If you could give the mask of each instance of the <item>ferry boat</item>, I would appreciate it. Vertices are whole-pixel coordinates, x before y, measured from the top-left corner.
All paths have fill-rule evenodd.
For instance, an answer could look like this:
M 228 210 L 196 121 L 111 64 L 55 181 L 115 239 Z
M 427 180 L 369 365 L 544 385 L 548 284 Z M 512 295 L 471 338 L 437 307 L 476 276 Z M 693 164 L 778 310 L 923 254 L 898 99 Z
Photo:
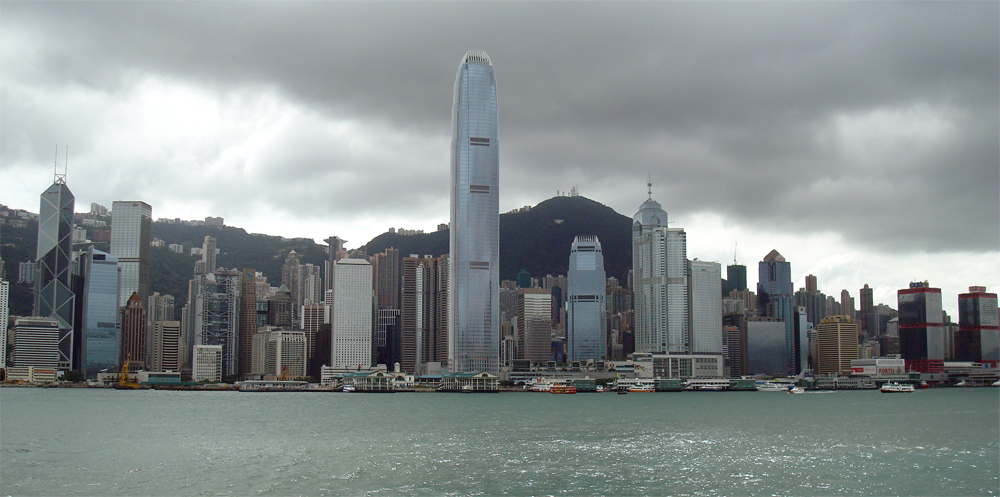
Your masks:
M 346 385 L 342 387 L 342 392 L 348 393 L 351 392 L 355 392 L 356 390 L 355 386 L 353 385 Z
M 795 387 L 795 385 L 791 383 L 781 382 L 768 381 L 766 382 L 758 382 L 756 386 L 757 391 L 766 392 L 786 392 L 791 389 Z
M 889 382 L 882 385 L 880 391 L 883 393 L 911 393 L 915 391 L 914 385 L 910 384 L 904 384 L 896 382 Z
M 643 393 L 650 393 L 655 392 L 655 388 L 652 384 L 644 383 L 638 383 L 628 388 L 628 392 Z
M 249 380 L 239 383 L 238 390 L 242 392 L 277 392 L 300 391 L 306 390 L 309 384 L 305 381 L 288 381 L 276 380 L 272 381 L 262 380 Z
M 531 384 L 531 392 L 549 392 L 553 385 L 553 383 L 543 378 L 538 378 Z
M 550 389 L 549 388 L 549 393 L 554 394 L 576 394 L 577 390 L 576 386 L 566 385 L 552 385 Z

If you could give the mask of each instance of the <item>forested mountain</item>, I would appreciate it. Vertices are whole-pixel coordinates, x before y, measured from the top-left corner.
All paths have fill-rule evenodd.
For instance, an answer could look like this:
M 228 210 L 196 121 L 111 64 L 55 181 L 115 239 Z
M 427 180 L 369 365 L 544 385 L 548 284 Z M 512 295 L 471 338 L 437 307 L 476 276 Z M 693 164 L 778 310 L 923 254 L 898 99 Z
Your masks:
M 584 197 L 561 197 L 550 198 L 532 208 L 500 214 L 500 277 L 514 280 L 522 268 L 535 277 L 565 274 L 568 266 L 570 246 L 576 235 L 596 235 L 602 244 L 607 274 L 623 281 L 631 267 L 630 219 L 599 203 Z M 190 256 L 190 248 L 201 246 L 205 236 L 215 237 L 220 251 L 216 265 L 227 268 L 252 268 L 263 273 L 274 286 L 280 284 L 281 268 L 288 253 L 294 249 L 302 262 L 322 266 L 326 257 L 326 246 L 305 238 L 286 239 L 276 236 L 249 233 L 237 227 L 194 226 L 178 223 L 153 222 L 152 237 L 163 240 L 166 245 L 177 244 L 185 247 L 182 255 L 156 246 L 151 249 L 151 292 L 174 295 L 179 309 L 187 295 L 187 284 L 192 275 L 197 256 Z M 18 262 L 34 261 L 38 224 L 32 220 L 23 227 L 12 227 L 9 223 L 0 228 L 0 254 L 5 262 L 7 278 L 11 283 L 11 315 L 30 315 L 32 302 L 30 285 L 17 283 Z M 384 232 L 360 248 L 366 255 L 373 255 L 391 247 L 399 249 L 401 257 L 413 254 L 439 256 L 449 251 L 449 231 L 443 231 L 407 236 Z M 107 243 L 98 243 L 97 248 L 108 251 Z M 94 228 L 88 228 L 88 235 L 94 240 Z
M 513 280 L 521 269 L 527 270 L 532 276 L 542 277 L 548 274 L 567 274 L 570 248 L 575 235 L 596 235 L 601 242 L 607 274 L 623 281 L 631 265 L 631 219 L 602 204 L 581 196 L 570 197 L 560 196 L 542 202 L 531 209 L 500 214 L 500 279 Z M 385 232 L 363 246 L 368 255 L 381 252 L 390 246 L 399 249 L 401 257 L 413 254 L 438 256 L 449 251 L 449 234 L 447 230 L 426 234 L 404 236 Z

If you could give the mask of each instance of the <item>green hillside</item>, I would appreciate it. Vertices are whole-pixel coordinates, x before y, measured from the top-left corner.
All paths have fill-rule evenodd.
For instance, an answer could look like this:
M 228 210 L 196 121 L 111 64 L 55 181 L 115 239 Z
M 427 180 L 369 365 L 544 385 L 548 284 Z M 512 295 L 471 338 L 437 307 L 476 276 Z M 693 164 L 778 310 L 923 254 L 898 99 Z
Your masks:
M 577 235 L 597 235 L 602 245 L 607 274 L 624 281 L 631 264 L 630 219 L 595 201 L 580 196 L 551 198 L 526 211 L 506 213 L 500 215 L 500 278 L 513 280 L 521 269 L 525 269 L 533 276 L 566 274 L 571 243 Z M 187 285 L 198 257 L 190 255 L 190 248 L 201 246 L 206 235 L 216 238 L 219 251 L 217 266 L 227 268 L 252 268 L 263 273 L 274 286 L 280 284 L 281 268 L 288 253 L 293 249 L 298 253 L 303 264 L 310 263 L 322 267 L 327 257 L 326 246 L 305 238 L 285 239 L 281 237 L 247 233 L 244 229 L 234 227 L 192 226 L 184 224 L 153 222 L 152 236 L 165 242 L 185 246 L 182 255 L 156 246 L 151 249 L 151 291 L 176 296 L 178 310 L 187 295 Z M 361 248 L 370 256 L 391 247 L 398 248 L 402 257 L 412 254 L 439 256 L 449 251 L 449 231 L 406 236 L 390 233 L 380 234 Z M 37 238 L 37 222 L 28 221 L 26 228 L 15 228 L 5 225 L 0 232 L 0 253 L 6 265 L 7 279 L 17 282 L 18 262 L 34 261 Z M 11 282 L 11 315 L 27 315 L 31 313 L 32 299 L 30 286 Z M 106 244 L 99 244 L 98 248 L 107 250 Z
M 521 269 L 525 269 L 533 276 L 542 277 L 548 274 L 567 274 L 570 249 L 574 237 L 580 235 L 596 235 L 601 242 L 607 274 L 623 281 L 631 265 L 631 219 L 616 212 L 609 207 L 581 196 L 571 197 L 555 197 L 545 201 L 526 211 L 500 214 L 500 279 L 513 280 Z M 390 247 L 398 248 L 402 257 L 411 254 L 439 256 L 449 251 L 447 230 L 428 234 L 404 236 L 388 233 L 381 234 L 363 247 L 368 255 L 376 254 Z

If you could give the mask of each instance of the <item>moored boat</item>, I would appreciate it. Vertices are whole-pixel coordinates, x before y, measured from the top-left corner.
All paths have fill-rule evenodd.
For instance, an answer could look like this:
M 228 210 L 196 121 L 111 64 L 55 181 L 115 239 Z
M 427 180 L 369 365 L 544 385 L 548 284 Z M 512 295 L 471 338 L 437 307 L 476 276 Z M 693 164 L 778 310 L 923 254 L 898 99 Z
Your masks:
M 655 392 L 655 387 L 651 384 L 636 384 L 628 388 L 628 392 L 643 393 L 650 393 Z
M 552 385 L 550 389 L 549 388 L 549 393 L 556 394 L 577 394 L 577 387 L 570 385 Z
M 884 393 L 910 393 L 915 392 L 915 387 L 911 384 L 906 384 L 895 382 L 887 382 L 881 387 L 880 391 Z

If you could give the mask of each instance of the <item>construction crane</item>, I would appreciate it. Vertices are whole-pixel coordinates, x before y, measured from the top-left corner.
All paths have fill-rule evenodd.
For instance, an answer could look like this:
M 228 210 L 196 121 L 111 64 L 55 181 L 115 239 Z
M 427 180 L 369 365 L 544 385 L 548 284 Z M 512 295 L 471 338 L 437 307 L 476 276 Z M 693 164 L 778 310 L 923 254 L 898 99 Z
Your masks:
M 140 385 L 137 381 L 132 380 L 129 375 L 129 369 L 130 357 L 123 362 L 117 385 L 113 385 L 115 389 L 138 389 Z

